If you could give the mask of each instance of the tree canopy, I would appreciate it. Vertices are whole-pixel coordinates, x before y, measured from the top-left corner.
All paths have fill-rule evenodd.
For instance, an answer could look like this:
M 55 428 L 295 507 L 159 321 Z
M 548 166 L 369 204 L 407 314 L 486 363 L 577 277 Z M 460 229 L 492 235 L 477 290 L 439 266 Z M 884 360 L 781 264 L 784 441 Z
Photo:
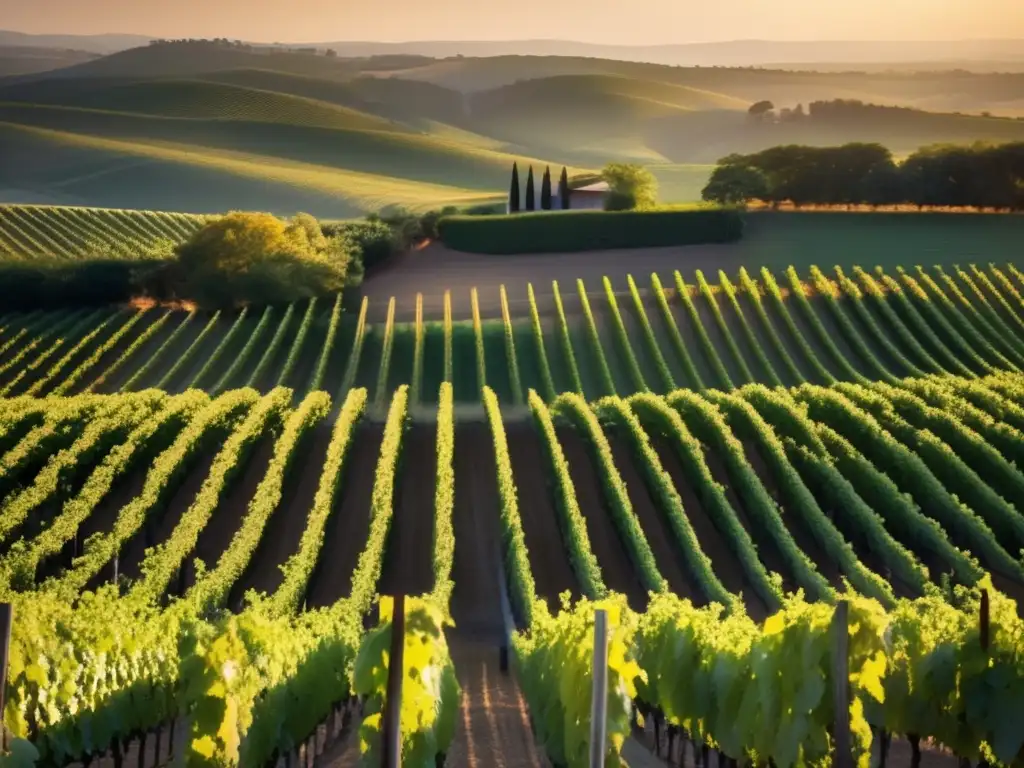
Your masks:
M 637 164 L 610 163 L 602 170 L 602 178 L 610 187 L 605 203 L 605 209 L 612 210 L 646 209 L 656 207 L 658 187 L 656 177 L 647 169 Z
M 721 159 L 702 194 L 705 200 L 728 204 L 740 204 L 754 199 L 773 204 L 788 202 L 797 205 L 877 205 L 910 204 L 922 206 L 969 207 L 1024 210 L 1024 143 L 993 145 L 979 143 L 971 146 L 939 145 L 921 148 L 897 164 L 890 151 L 879 144 L 851 143 L 834 147 L 816 147 L 797 145 L 776 146 L 750 155 L 731 155 Z

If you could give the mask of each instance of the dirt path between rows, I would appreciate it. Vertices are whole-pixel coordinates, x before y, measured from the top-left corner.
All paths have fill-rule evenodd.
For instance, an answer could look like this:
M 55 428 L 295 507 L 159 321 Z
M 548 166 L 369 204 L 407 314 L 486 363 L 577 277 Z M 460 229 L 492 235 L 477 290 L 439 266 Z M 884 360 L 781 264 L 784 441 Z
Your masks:
M 378 590 L 381 595 L 420 595 L 430 592 L 434 584 L 433 562 L 434 510 L 436 479 L 436 424 L 414 424 L 404 435 L 394 512 L 387 540 Z
M 297 551 L 318 487 L 334 425 L 329 419 L 315 425 L 300 443 L 285 478 L 282 500 L 268 521 L 259 543 L 245 572 L 232 588 L 228 604 L 236 609 L 241 607 L 245 593 L 251 589 L 267 594 L 273 594 L 284 578 L 280 567 Z
M 654 555 L 659 572 L 668 582 L 670 590 L 675 594 L 699 604 L 705 603 L 699 584 L 692 583 L 683 565 L 683 561 L 675 542 L 675 538 L 664 512 L 652 494 L 638 466 L 639 458 L 635 457 L 632 448 L 622 439 L 616 439 L 610 436 L 610 442 L 616 466 L 624 482 L 635 513 Z
M 609 589 L 626 595 L 631 608 L 639 611 L 645 609 L 648 599 L 647 591 L 641 582 L 620 534 L 615 525 L 605 502 L 601 481 L 584 438 L 575 429 L 559 427 L 558 437 L 567 461 L 581 512 L 585 519 L 592 550 L 598 562 L 605 584 Z
M 575 599 L 581 595 L 577 578 L 573 570 L 560 532 L 559 515 L 555 508 L 549 485 L 549 473 L 541 439 L 529 422 L 506 424 L 508 445 L 531 570 L 534 577 L 537 594 L 555 611 L 559 605 L 559 593 L 569 591 Z
M 367 540 L 370 521 L 370 506 L 376 467 L 379 458 L 384 426 L 381 422 L 360 425 L 353 439 L 349 468 L 339 493 L 340 503 L 335 508 L 327 523 L 323 543 L 315 570 L 310 581 L 306 597 L 310 608 L 331 606 L 336 600 L 349 594 L 352 574 Z
M 677 491 L 682 499 L 684 510 L 702 550 L 711 561 L 713 572 L 730 593 L 742 595 L 748 614 L 759 621 L 767 615 L 766 607 L 751 585 L 725 537 L 701 502 L 700 498 L 687 478 L 682 461 L 667 438 L 652 435 L 652 441 L 664 468 L 669 474 Z

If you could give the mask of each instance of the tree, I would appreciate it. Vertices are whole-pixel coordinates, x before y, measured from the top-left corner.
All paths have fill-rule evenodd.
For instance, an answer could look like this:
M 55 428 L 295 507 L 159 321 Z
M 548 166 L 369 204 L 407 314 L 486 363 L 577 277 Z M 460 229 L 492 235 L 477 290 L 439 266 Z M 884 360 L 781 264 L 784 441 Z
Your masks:
M 520 184 L 517 163 L 514 162 L 512 171 L 511 184 L 509 198 L 509 213 L 518 213 L 520 210 Z
M 566 210 L 570 209 L 570 192 L 567 174 L 567 169 L 563 166 L 559 182 L 559 198 L 562 210 Z
M 546 167 L 542 180 L 541 191 L 541 210 L 551 210 L 552 201 L 551 197 L 551 183 L 550 168 Z
M 769 195 L 769 184 L 767 176 L 759 169 L 741 165 L 720 165 L 714 169 L 708 183 L 702 191 L 702 200 L 725 205 L 743 205 L 753 199 L 766 200 Z
M 529 212 L 536 210 L 535 201 L 535 188 L 532 164 L 529 168 L 525 196 L 525 210 Z
M 772 118 L 772 112 L 774 105 L 770 100 L 762 100 L 753 104 L 748 110 L 750 117 L 756 120 L 760 121 Z
M 610 186 L 605 202 L 605 210 L 621 210 L 653 208 L 657 202 L 657 181 L 651 172 L 644 167 L 634 164 L 610 163 L 602 170 L 602 179 Z
M 264 303 L 290 301 L 340 290 L 344 285 L 354 249 L 352 243 L 342 236 L 326 237 L 316 219 L 306 214 L 298 214 L 288 223 L 269 214 L 232 212 L 206 224 L 176 249 L 176 256 L 154 280 L 160 280 L 156 294 L 192 299 L 204 307 L 221 307 L 249 303 Z

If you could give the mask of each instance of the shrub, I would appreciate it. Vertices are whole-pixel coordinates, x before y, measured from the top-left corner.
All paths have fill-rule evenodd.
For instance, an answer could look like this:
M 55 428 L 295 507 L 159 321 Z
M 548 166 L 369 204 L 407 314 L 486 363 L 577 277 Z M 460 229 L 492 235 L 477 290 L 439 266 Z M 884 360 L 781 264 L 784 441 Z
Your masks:
M 310 216 L 300 213 L 290 223 L 268 214 L 232 212 L 207 224 L 176 249 L 176 258 L 164 272 L 165 286 L 174 295 L 192 299 L 205 306 L 229 306 L 246 303 L 268 303 L 274 301 L 290 301 L 337 291 L 344 286 L 351 255 L 351 247 L 345 237 L 324 235 L 319 224 Z
M 642 166 L 632 164 L 610 163 L 602 170 L 602 178 L 609 186 L 610 190 L 606 199 L 606 210 L 622 210 L 652 208 L 657 204 L 657 181 L 651 172 Z
M 564 252 L 634 247 L 649 247 L 728 242 L 735 241 L 742 236 L 743 220 L 737 211 L 710 209 L 711 210 L 602 212 L 596 211 L 570 211 L 555 213 L 520 214 L 515 216 L 453 216 L 443 218 L 439 223 L 439 232 L 445 244 L 457 250 L 480 253 L 501 254 Z

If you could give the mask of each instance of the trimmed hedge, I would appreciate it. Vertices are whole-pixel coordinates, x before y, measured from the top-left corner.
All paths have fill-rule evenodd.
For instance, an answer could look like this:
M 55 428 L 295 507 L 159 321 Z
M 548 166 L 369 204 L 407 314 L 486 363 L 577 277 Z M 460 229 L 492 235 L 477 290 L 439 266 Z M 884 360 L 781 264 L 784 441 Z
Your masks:
M 493 216 L 450 216 L 439 220 L 438 229 L 442 241 L 451 248 L 462 251 L 492 254 L 511 254 L 579 251 L 637 247 L 650 247 L 732 242 L 741 238 L 744 226 L 740 214 L 732 210 L 714 210 L 658 211 L 575 211 Z

